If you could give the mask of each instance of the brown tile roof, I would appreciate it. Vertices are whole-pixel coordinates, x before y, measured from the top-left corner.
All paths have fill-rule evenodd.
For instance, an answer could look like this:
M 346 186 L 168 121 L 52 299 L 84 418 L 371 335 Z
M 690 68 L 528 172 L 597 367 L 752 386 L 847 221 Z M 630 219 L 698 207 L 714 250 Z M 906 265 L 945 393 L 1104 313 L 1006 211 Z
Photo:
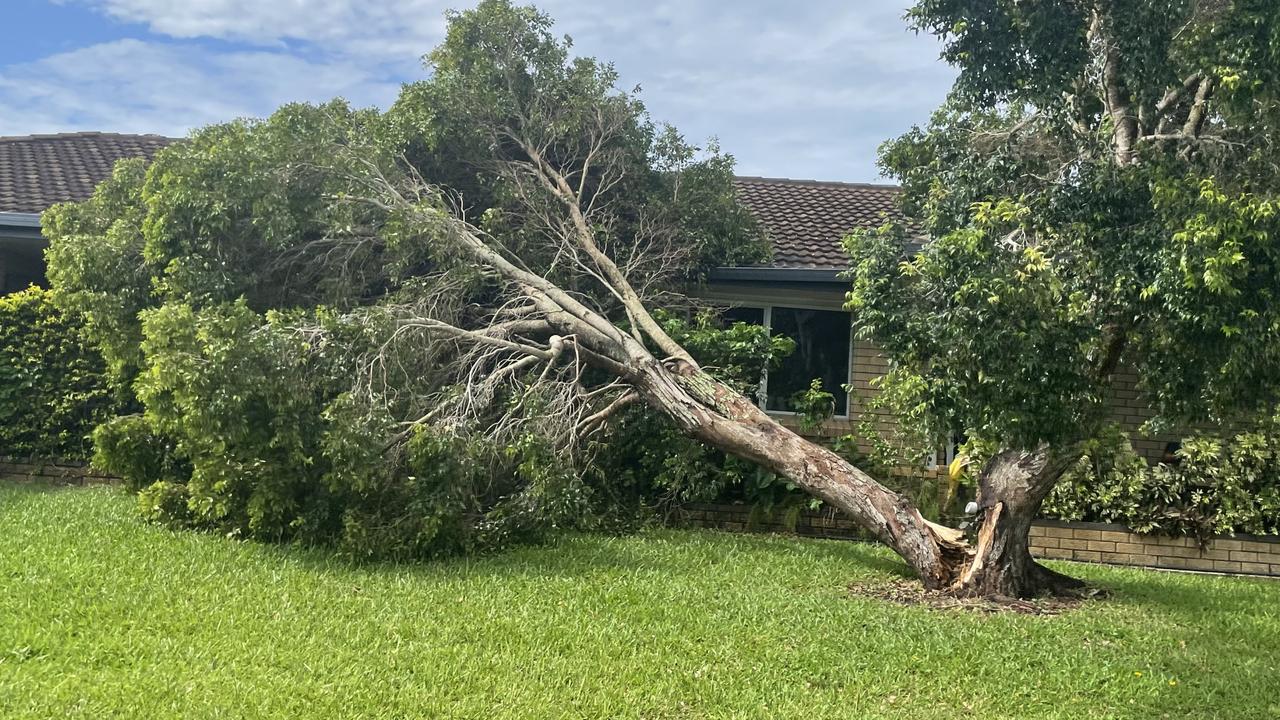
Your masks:
M 774 259 L 772 266 L 782 268 L 841 269 L 848 267 L 848 258 L 841 246 L 841 239 L 853 229 L 879 226 L 888 218 L 904 220 L 896 205 L 900 190 L 897 186 L 813 181 L 754 177 L 735 178 L 735 186 L 741 203 L 756 217 L 773 247 Z
M 64 134 L 0 137 L 0 212 L 38 213 L 58 202 L 88 198 L 97 184 L 108 177 L 116 160 L 131 157 L 150 157 L 174 140 L 156 135 L 133 135 L 93 132 L 81 132 Z

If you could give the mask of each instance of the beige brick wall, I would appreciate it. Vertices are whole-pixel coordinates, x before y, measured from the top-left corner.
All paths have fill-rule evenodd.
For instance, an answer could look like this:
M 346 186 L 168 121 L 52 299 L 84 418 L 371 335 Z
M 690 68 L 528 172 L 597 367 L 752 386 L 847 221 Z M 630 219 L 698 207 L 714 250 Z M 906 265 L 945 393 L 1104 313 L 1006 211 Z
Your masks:
M 1087 523 L 1066 523 L 1044 522 L 1033 526 L 1031 532 L 1031 550 L 1036 557 L 1150 567 L 1241 574 L 1280 576 L 1280 538 L 1259 538 L 1239 536 L 1213 538 L 1204 548 L 1193 538 L 1135 534 L 1122 526 Z
M 45 461 L 7 458 L 0 457 L 0 481 L 21 482 L 37 482 L 76 485 L 119 484 L 119 479 L 100 473 L 84 463 L 72 461 L 49 460 Z
M 1234 537 L 1215 538 L 1203 549 L 1194 539 L 1135 534 L 1122 526 L 1087 523 L 1062 523 L 1045 521 L 1034 525 L 1031 531 L 1031 549 L 1035 557 L 1144 567 L 1280 577 L 1280 538 Z M 754 512 L 745 504 L 690 504 L 681 509 L 677 519 L 687 525 L 739 532 L 769 532 L 848 540 L 869 540 L 869 536 L 850 520 L 830 509 L 794 511 L 790 514 Z

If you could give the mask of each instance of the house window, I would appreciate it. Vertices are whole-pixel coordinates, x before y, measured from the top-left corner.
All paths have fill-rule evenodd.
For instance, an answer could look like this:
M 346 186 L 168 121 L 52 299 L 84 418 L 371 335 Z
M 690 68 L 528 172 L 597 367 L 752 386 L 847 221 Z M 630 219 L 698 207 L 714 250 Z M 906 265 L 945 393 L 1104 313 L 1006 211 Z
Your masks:
M 813 379 L 820 379 L 824 390 L 834 395 L 836 416 L 847 417 L 849 413 L 846 385 L 849 381 L 851 346 L 851 316 L 845 312 L 784 306 L 737 307 L 727 310 L 723 316 L 726 321 L 762 324 L 773 334 L 783 335 L 796 341 L 796 350 L 775 369 L 767 371 L 762 381 L 762 408 L 772 412 L 794 412 L 793 397 L 808 388 Z
M 44 278 L 38 275 L 15 272 L 5 273 L 0 272 L 0 294 L 6 294 L 26 290 L 31 284 L 44 286 Z

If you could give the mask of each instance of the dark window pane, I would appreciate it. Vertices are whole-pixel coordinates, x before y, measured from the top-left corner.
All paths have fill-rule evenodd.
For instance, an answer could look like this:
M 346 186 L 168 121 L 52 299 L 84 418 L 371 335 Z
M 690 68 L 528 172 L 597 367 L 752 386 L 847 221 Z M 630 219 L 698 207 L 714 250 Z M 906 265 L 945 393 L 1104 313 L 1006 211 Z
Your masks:
M 791 399 L 797 393 L 807 389 L 813 378 L 821 379 L 824 390 L 835 395 L 835 414 L 846 415 L 848 410 L 847 393 L 844 386 L 849 380 L 851 325 L 850 314 L 842 312 L 781 307 L 774 307 L 771 312 L 771 333 L 791 337 L 796 343 L 796 352 L 782 362 L 781 367 L 768 373 L 767 384 L 767 410 L 794 411 Z
M 21 291 L 26 289 L 31 285 L 45 286 L 45 281 L 43 277 L 35 274 L 9 273 L 4 275 L 0 276 L 0 294 L 6 294 Z
M 745 323 L 753 325 L 763 325 L 764 321 L 764 310 L 761 308 L 749 307 L 733 307 L 725 310 L 721 315 L 722 320 L 726 326 L 735 323 Z
M 720 316 L 722 324 L 726 329 L 736 323 L 742 323 L 754 326 L 764 326 L 765 309 L 757 307 L 732 307 L 723 311 Z M 744 382 L 751 381 L 756 385 L 747 393 L 758 404 L 763 401 L 763 386 L 765 369 L 763 359 L 757 358 L 758 364 L 746 364 L 742 368 L 740 380 Z

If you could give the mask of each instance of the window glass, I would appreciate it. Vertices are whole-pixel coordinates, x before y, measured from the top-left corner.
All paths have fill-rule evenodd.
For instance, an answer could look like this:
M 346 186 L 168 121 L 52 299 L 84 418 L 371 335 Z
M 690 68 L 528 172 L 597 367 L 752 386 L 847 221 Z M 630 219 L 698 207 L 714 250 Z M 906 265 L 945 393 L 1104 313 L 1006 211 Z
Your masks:
M 738 322 L 754 325 L 764 325 L 764 309 L 755 307 L 733 307 L 727 309 L 722 312 L 721 317 L 726 326 Z
M 31 285 L 45 286 L 45 279 L 40 275 L 13 272 L 6 274 L 0 274 L 0 294 L 6 294 L 21 291 L 26 289 Z
M 782 307 L 773 307 L 770 314 L 771 333 L 791 337 L 796 343 L 796 351 L 782 362 L 781 366 L 767 374 L 767 410 L 782 411 L 794 411 L 792 396 L 807 389 L 813 378 L 821 379 L 824 390 L 835 395 L 835 415 L 848 415 L 848 397 L 844 386 L 849 380 L 851 329 L 850 314 L 843 312 Z

